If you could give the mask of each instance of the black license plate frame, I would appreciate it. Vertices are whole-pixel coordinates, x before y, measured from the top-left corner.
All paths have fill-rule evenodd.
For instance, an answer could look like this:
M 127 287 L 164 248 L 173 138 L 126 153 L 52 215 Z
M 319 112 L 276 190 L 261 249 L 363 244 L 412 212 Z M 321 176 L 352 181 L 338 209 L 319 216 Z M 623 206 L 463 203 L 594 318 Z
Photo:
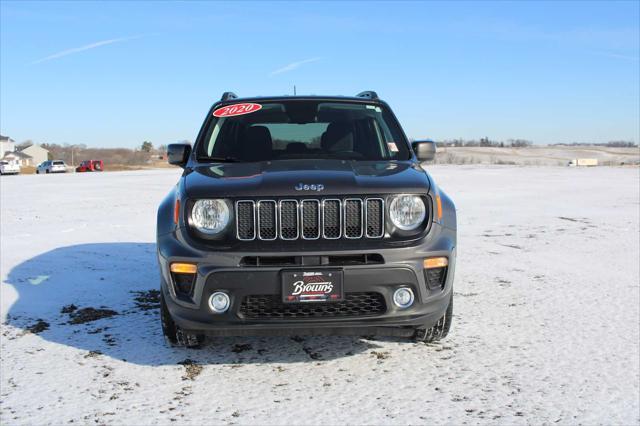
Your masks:
M 282 297 L 283 303 L 325 303 L 338 302 L 344 300 L 344 274 L 342 269 L 311 269 L 307 270 L 284 270 L 281 275 Z

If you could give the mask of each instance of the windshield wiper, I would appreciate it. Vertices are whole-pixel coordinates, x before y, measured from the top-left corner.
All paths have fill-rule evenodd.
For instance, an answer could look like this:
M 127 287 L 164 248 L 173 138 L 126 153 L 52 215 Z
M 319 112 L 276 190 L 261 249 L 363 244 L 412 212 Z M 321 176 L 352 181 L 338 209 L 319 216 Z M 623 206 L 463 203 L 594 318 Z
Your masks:
M 226 157 L 200 157 L 199 159 L 200 161 L 221 162 L 231 163 L 234 162 L 241 162 L 241 160 L 237 158 L 228 156 Z

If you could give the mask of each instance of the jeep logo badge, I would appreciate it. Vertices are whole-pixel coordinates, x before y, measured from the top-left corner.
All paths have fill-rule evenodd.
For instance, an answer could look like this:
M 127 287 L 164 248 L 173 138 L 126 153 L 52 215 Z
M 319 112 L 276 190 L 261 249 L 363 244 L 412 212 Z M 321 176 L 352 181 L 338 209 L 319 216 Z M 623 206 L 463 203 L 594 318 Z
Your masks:
M 306 184 L 300 183 L 295 186 L 295 190 L 300 191 L 317 191 L 319 192 L 324 190 L 324 185 L 320 184 Z

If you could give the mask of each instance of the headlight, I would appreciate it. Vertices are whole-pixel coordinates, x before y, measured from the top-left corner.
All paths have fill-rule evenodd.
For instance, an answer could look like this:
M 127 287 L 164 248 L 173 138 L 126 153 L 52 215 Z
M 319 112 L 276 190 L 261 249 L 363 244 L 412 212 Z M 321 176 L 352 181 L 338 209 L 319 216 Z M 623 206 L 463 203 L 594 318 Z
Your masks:
M 216 234 L 220 232 L 226 227 L 229 222 L 230 215 L 228 205 L 224 200 L 218 199 L 212 199 L 210 200 L 199 200 L 194 203 L 191 213 L 191 224 L 199 231 L 208 234 Z
M 416 195 L 398 195 L 392 199 L 389 209 L 390 218 L 393 224 L 399 229 L 407 231 L 413 230 L 420 226 L 426 217 L 426 207 L 421 197 Z

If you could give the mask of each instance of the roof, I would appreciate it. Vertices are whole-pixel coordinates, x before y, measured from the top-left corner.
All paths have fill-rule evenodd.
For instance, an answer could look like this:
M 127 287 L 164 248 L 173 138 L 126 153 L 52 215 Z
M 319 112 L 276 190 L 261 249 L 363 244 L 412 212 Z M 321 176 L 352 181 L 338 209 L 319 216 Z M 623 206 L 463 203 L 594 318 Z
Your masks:
M 14 142 L 14 140 L 7 136 L 4 136 L 0 135 L 0 142 Z
M 24 159 L 33 158 L 32 156 L 24 153 L 20 151 L 6 151 L 4 157 L 2 158 L 12 155 L 16 157 L 22 158 Z
M 33 149 L 44 151 L 48 153 L 49 151 L 41 146 L 36 144 L 33 144 L 19 149 L 21 152 Z
M 323 96 L 313 95 L 302 95 L 298 96 L 286 95 L 272 96 L 238 97 L 232 92 L 225 92 L 222 96 L 222 98 L 214 104 L 221 104 L 247 102 L 282 101 L 289 101 L 293 100 L 298 101 L 331 101 L 344 102 L 367 103 L 369 104 L 374 103 L 386 103 L 377 97 L 379 96 L 373 91 L 366 91 L 354 96 L 328 95 Z
M 255 101 L 292 101 L 290 100 L 301 101 L 309 100 L 314 101 L 341 101 L 346 102 L 369 103 L 382 103 L 382 101 L 365 98 L 333 95 L 321 96 L 291 96 L 282 95 L 278 96 L 262 96 L 239 98 L 229 99 L 225 101 L 220 101 L 218 102 L 225 103 L 254 102 Z

